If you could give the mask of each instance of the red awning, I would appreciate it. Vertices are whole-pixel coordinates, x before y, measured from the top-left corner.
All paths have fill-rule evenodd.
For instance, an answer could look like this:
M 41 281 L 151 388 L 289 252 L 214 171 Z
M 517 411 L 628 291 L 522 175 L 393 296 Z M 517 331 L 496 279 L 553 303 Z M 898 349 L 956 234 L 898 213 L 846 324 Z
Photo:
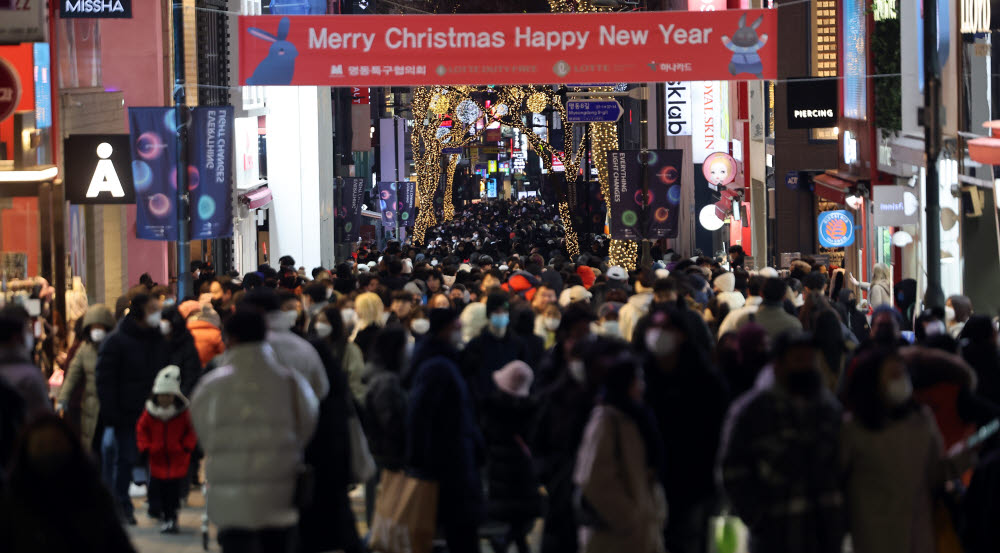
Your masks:
M 846 205 L 846 198 L 850 193 L 853 186 L 851 182 L 826 173 L 813 176 L 814 186 L 814 193 L 818 196 L 835 203 L 842 205 Z
M 268 205 L 272 200 L 272 195 L 267 185 L 265 185 L 240 196 L 240 201 L 249 207 L 249 209 L 255 209 Z

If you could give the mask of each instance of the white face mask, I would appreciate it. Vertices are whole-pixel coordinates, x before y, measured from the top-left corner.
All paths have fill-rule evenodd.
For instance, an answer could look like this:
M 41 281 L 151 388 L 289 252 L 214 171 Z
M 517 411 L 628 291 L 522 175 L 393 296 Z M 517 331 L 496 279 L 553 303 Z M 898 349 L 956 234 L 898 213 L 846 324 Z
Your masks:
M 604 321 L 601 325 L 601 333 L 607 336 L 613 336 L 620 337 L 621 335 L 620 329 L 618 321 L 612 321 Z
M 315 331 L 318 337 L 323 338 L 327 338 L 332 332 L 332 327 L 329 323 L 321 322 L 316 322 L 315 327 Z
M 162 314 L 160 310 L 147 315 L 145 318 L 145 324 L 152 328 L 155 328 L 159 325 L 162 318 Z
M 581 384 L 585 383 L 586 379 L 586 371 L 584 362 L 579 359 L 570 359 L 567 366 L 570 376 L 577 382 Z
M 354 309 L 349 308 L 341 309 L 341 314 L 342 320 L 347 327 L 354 324 L 356 317 L 356 313 Z
M 912 396 L 912 383 L 908 377 L 905 376 L 892 380 L 888 385 L 885 392 L 887 401 L 892 407 L 896 407 L 908 401 Z
M 955 321 L 955 312 L 954 308 L 950 306 L 945 306 L 945 322 L 950 325 Z
M 646 331 L 645 340 L 645 344 L 650 352 L 657 356 L 666 356 L 674 353 L 677 347 L 677 342 L 675 333 L 658 328 L 652 328 Z
M 107 334 L 106 330 L 99 328 L 93 328 L 90 332 L 90 337 L 93 343 L 99 343 L 103 341 Z
M 424 335 L 429 329 L 430 324 L 428 319 L 423 318 L 414 319 L 411 323 L 411 329 L 414 334 L 419 335 Z
M 160 320 L 159 325 L 160 331 L 163 336 L 169 336 L 172 330 L 172 325 L 170 321 L 164 320 Z
M 552 331 L 556 331 L 560 324 L 561 320 L 559 318 L 546 317 L 544 320 L 544 324 L 547 330 Z

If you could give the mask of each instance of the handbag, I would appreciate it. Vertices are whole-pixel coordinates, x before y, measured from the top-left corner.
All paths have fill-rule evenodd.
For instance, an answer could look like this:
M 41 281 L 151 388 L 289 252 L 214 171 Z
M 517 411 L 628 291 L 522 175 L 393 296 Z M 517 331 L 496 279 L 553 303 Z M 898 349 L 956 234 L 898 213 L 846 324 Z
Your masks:
M 375 505 L 375 512 L 372 520 L 370 549 L 384 553 L 431 553 L 436 530 L 439 487 L 437 482 L 420 479 L 402 472 L 383 470 Z
M 368 446 L 368 442 L 355 408 L 352 397 L 348 394 L 347 398 L 349 415 L 348 420 L 349 455 L 351 483 L 356 484 L 365 483 L 375 476 L 377 469 L 376 464 Z

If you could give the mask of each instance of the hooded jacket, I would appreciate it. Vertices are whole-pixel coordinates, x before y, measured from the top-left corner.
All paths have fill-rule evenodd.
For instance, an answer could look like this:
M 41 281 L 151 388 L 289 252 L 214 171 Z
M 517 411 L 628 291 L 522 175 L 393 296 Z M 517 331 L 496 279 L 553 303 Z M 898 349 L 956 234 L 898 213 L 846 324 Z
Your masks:
M 198 441 L 187 408 L 189 404 L 187 399 L 181 392 L 181 370 L 175 364 L 160 370 L 154 383 L 151 397 L 146 402 L 146 409 L 137 423 L 136 434 L 137 451 L 149 453 L 150 474 L 154 478 L 163 480 L 184 478 L 187 474 L 190 462 L 190 456 Z M 156 401 L 156 395 L 171 395 L 175 400 L 167 407 L 161 407 Z
M 159 370 L 169 364 L 171 354 L 169 346 L 158 329 L 141 327 L 133 315 L 129 315 L 120 322 L 116 330 L 106 338 L 99 349 L 96 371 L 96 381 L 102 419 L 107 425 L 122 428 L 133 427 L 144 410 L 146 400 Z
M 271 346 L 278 364 L 285 367 L 290 368 L 302 375 L 311 386 L 316 397 L 321 400 L 328 394 L 330 386 L 323 362 L 313 346 L 305 339 L 293 333 L 288 329 L 278 329 L 270 324 L 266 342 Z
M 618 318 L 620 331 L 625 341 L 631 342 L 633 337 L 633 332 L 639 320 L 648 312 L 654 296 L 651 292 L 640 292 L 630 297 L 625 305 L 620 309 Z
M 80 422 L 81 437 L 85 447 L 90 447 L 96 432 L 100 407 L 97 393 L 96 372 L 99 344 L 95 344 L 88 339 L 82 343 L 73 356 L 68 369 L 57 401 L 62 409 L 66 409 L 77 387 L 83 386 L 81 403 Z M 111 311 L 103 305 L 94 305 L 88 309 L 83 318 L 83 328 L 87 329 L 93 325 L 99 324 L 109 329 L 114 328 L 115 322 Z
M 193 337 L 202 367 L 206 366 L 213 358 L 225 351 L 221 329 L 221 322 L 214 310 L 210 313 L 215 315 L 214 319 L 208 314 L 195 316 L 187 321 L 187 327 Z
M 235 346 L 225 353 L 225 365 L 206 375 L 195 390 L 190 410 L 194 425 L 207 458 L 205 479 L 211 483 L 207 493 L 208 517 L 221 528 L 257 529 L 294 526 L 298 521 L 298 512 L 293 503 L 297 469 L 302 461 L 304 449 L 316 428 L 319 402 L 310 385 L 302 375 L 279 364 L 272 347 L 265 343 L 249 343 Z

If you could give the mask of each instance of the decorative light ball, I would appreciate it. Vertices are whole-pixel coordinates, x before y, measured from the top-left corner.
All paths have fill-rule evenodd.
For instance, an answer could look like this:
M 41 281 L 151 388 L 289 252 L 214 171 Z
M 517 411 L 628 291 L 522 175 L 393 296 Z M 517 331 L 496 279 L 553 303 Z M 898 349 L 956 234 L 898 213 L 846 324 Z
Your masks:
M 498 103 L 500 104 L 495 105 L 493 109 L 494 116 L 498 117 L 502 117 L 506 115 L 509 111 L 507 105 L 503 103 Z
M 708 205 L 703 207 L 699 214 L 699 221 L 704 228 L 710 231 L 714 231 L 719 229 L 724 225 L 724 221 L 717 215 L 715 205 Z
M 913 239 L 912 235 L 904 231 L 897 231 L 894 235 L 893 233 L 891 240 L 893 245 L 897 247 L 902 248 L 912 243 Z
M 534 113 L 540 113 L 544 111 L 548 105 L 548 99 L 544 92 L 535 92 L 527 99 L 527 106 L 530 111 Z
M 481 111 L 474 101 L 467 99 L 460 102 L 456 108 L 456 115 L 459 120 L 465 123 L 472 123 L 481 117 Z
M 431 98 L 430 109 L 435 115 L 444 115 L 448 113 L 449 107 L 449 101 L 447 96 L 442 94 L 437 94 Z
M 450 130 L 444 127 L 439 127 L 436 132 L 436 138 L 440 141 L 447 142 L 451 139 L 448 136 Z

